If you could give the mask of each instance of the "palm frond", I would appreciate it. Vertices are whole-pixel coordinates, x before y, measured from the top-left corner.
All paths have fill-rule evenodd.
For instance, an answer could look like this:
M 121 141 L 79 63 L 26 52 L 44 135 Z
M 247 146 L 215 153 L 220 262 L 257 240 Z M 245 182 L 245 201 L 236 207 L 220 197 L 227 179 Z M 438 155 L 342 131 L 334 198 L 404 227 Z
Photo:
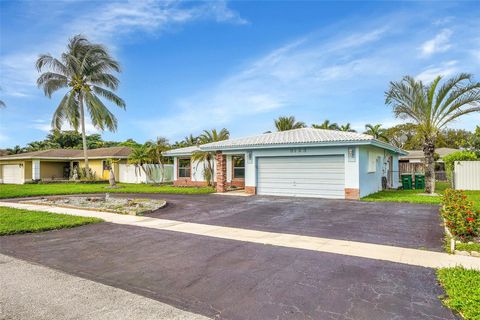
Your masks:
M 105 98 L 114 103 L 119 107 L 123 109 L 127 108 L 126 107 L 124 100 L 119 97 L 112 92 L 110 91 L 97 86 L 92 86 L 93 91 L 97 94 Z
M 37 60 L 36 63 L 36 67 L 39 72 L 43 70 L 43 68 L 48 68 L 60 74 L 65 75 L 67 74 L 67 67 L 62 62 L 48 54 L 41 54 Z
M 63 97 L 54 113 L 51 124 L 54 130 L 60 130 L 64 122 L 68 121 L 73 128 L 77 131 L 79 124 L 78 120 L 79 116 L 78 102 L 73 91 L 70 91 Z
M 87 80 L 89 84 L 100 86 L 104 86 L 108 88 L 113 90 L 117 90 L 120 81 L 114 75 L 107 73 L 95 73 L 87 77 Z
M 115 132 L 117 128 L 117 121 L 115 117 L 108 109 L 103 103 L 100 99 L 93 94 L 88 91 L 85 95 L 85 100 L 88 111 L 89 111 L 91 120 L 93 125 L 103 131 L 105 127 L 110 131 Z

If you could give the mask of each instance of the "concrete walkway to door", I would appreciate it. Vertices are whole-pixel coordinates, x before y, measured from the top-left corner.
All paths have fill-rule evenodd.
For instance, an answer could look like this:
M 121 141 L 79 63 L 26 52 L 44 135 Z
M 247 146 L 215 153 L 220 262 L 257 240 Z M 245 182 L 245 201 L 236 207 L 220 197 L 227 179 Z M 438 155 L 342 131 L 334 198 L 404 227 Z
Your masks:
M 185 222 L 147 217 L 120 215 L 111 213 L 26 204 L 5 202 L 0 202 L 0 206 L 67 214 L 102 218 L 108 222 L 146 228 L 184 233 L 217 238 L 292 248 L 321 252 L 386 261 L 431 268 L 452 267 L 460 265 L 469 268 L 480 270 L 480 258 L 452 255 L 444 253 L 368 243 L 299 235 L 262 231 Z

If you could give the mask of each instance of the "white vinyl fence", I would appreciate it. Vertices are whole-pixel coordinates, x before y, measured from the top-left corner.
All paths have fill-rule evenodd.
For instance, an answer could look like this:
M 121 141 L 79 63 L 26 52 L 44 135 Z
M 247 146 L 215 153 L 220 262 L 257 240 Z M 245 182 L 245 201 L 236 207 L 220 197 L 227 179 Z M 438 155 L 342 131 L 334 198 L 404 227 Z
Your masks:
M 455 189 L 468 190 L 480 190 L 480 161 L 455 161 L 454 166 L 454 183 Z
M 131 164 L 119 164 L 119 182 L 128 183 L 160 183 L 162 180 L 162 170 L 160 165 L 149 164 L 143 166 L 147 171 L 151 171 L 151 178 L 146 175 L 144 170 L 141 168 Z M 173 181 L 173 164 L 164 164 L 164 171 L 165 175 L 163 181 L 164 182 L 169 182 Z

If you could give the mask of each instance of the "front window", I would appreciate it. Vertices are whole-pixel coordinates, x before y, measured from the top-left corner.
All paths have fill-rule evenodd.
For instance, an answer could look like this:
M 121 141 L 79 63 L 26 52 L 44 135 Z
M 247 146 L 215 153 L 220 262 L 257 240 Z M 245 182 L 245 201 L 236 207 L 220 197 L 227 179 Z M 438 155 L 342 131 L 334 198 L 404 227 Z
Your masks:
M 103 170 L 105 171 L 110 170 L 110 166 L 108 161 L 104 160 L 103 163 Z
M 234 156 L 232 157 L 233 167 L 233 178 L 236 179 L 244 179 L 245 177 L 245 161 L 244 156 Z
M 178 159 L 178 177 L 181 178 L 190 178 L 191 174 L 190 158 L 184 158 L 182 159 Z

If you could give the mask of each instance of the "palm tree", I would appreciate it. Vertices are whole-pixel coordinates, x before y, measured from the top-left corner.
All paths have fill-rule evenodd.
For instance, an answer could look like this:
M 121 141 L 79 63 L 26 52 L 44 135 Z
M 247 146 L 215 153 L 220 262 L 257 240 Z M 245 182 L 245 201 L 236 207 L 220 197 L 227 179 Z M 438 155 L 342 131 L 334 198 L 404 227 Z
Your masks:
M 86 107 L 93 125 L 102 130 L 117 131 L 117 120 L 100 99 L 99 96 L 111 101 L 120 108 L 125 109 L 125 102 L 112 92 L 118 88 L 119 80 L 110 72 L 120 72 L 119 63 L 112 58 L 104 46 L 97 44 L 93 44 L 80 35 L 75 35 L 69 42 L 66 52 L 61 55 L 60 59 L 55 58 L 49 54 L 40 55 L 36 63 L 36 68 L 40 72 L 47 68 L 47 71 L 42 73 L 37 80 L 37 85 L 43 88 L 45 95 L 49 97 L 56 91 L 66 87 L 68 91 L 60 102 L 53 116 L 52 123 L 53 129 L 60 129 L 65 120 L 76 130 L 81 126 L 83 147 L 87 177 L 90 178 L 88 168 L 87 145 L 85 129 L 85 107 Z
M 480 82 L 474 82 L 472 74 L 461 73 L 447 80 L 443 81 L 443 85 L 439 85 L 442 80 L 442 76 L 436 77 L 431 83 L 426 85 L 421 81 L 417 80 L 409 76 L 405 76 L 400 82 L 390 82 L 390 89 L 385 93 L 386 99 L 386 104 L 392 107 L 396 117 L 412 120 L 417 125 L 417 129 L 423 140 L 423 150 L 425 157 L 426 170 L 425 174 L 426 184 L 425 192 L 429 193 L 433 193 L 435 189 L 435 180 L 434 163 L 435 145 L 440 131 L 449 123 L 463 115 L 480 111 Z
M 316 124 L 312 124 L 312 127 L 318 129 L 339 130 L 337 129 L 339 128 L 337 123 L 330 123 L 330 121 L 329 120 L 325 120 L 321 125 Z
M 150 156 L 152 161 L 153 162 L 160 165 L 161 171 L 161 181 L 159 182 L 163 183 L 164 182 L 165 172 L 164 168 L 165 160 L 166 160 L 164 156 L 163 157 L 163 152 L 168 150 L 170 149 L 170 145 L 169 144 L 168 139 L 167 139 L 163 137 L 157 137 L 155 141 L 150 141 L 146 143 L 147 151 L 147 152 Z
M 155 161 L 152 160 L 151 152 L 150 154 L 149 149 L 146 145 L 142 145 L 134 148 L 128 157 L 128 163 L 136 166 L 136 170 L 142 170 L 150 180 L 153 180 L 153 170 L 146 164 L 151 164 Z
M 214 178 L 213 161 L 215 158 L 215 152 L 199 151 L 193 153 L 191 159 L 199 164 L 203 162 L 204 168 L 204 177 L 210 187 L 214 182 Z M 210 131 L 205 130 L 198 138 L 200 144 L 215 142 L 229 139 L 229 131 L 223 127 L 218 133 L 216 129 L 213 129 Z
M 386 130 L 383 128 L 381 128 L 381 124 L 372 125 L 370 124 L 366 124 L 365 127 L 366 131 L 363 133 L 370 135 L 374 137 L 374 139 L 383 139 L 383 140 L 388 142 L 388 139 L 385 134 Z
M 356 132 L 356 130 L 352 129 L 350 123 L 345 124 L 347 125 L 342 125 L 336 130 L 347 132 Z
M 306 126 L 304 122 L 296 121 L 296 120 L 294 116 L 289 116 L 291 117 L 280 117 L 274 121 L 277 131 L 284 131 L 301 128 L 305 128 Z

